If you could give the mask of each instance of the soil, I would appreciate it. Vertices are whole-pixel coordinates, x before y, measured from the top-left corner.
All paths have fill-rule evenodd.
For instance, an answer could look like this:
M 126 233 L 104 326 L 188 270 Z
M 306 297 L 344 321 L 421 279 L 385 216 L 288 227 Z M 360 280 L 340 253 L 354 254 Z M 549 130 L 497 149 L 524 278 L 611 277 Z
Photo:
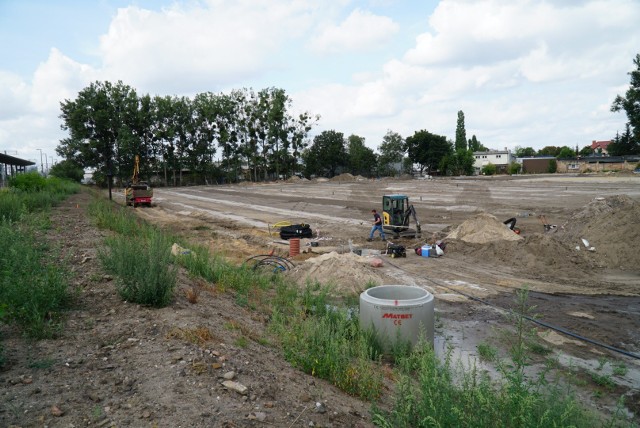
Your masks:
M 289 243 L 279 239 L 276 224 L 282 221 L 311 224 L 315 238 L 301 240 L 302 254 L 289 259 L 296 266 L 284 273 L 300 284 L 312 279 L 332 283 L 338 293 L 355 298 L 367 283 L 416 285 L 427 288 L 436 298 L 436 350 L 454 346 L 461 359 L 477 358 L 476 344 L 487 342 L 503 347 L 494 331 L 511 327 L 502 310 L 514 306 L 514 291 L 526 287 L 538 318 L 578 337 L 539 327 L 539 334 L 555 358 L 568 371 L 592 372 L 600 369 L 616 383 L 612 391 L 587 382 L 578 384 L 579 396 L 593 408 L 609 415 L 621 394 L 626 397 L 627 416 L 640 420 L 640 346 L 640 177 L 614 175 L 514 177 L 428 180 L 363 180 L 345 174 L 336 180 L 290 180 L 278 183 L 155 189 L 154 207 L 134 209 L 140 217 L 207 246 L 238 264 L 260 253 L 288 257 Z M 369 405 L 289 366 L 275 347 L 266 344 L 265 319 L 237 305 L 231 295 L 207 283 L 182 275 L 175 303 L 160 311 L 120 301 L 112 278 L 103 273 L 96 254 L 106 233 L 93 227 L 85 209 L 90 199 L 86 192 L 74 196 L 53 211 L 52 226 L 46 237 L 73 267 L 72 283 L 82 289 L 59 339 L 34 342 L 24 340 L 16 330 L 2 330 L 8 363 L 0 376 L 3 385 L 0 426 L 329 426 L 333 427 L 372 426 Z M 382 194 L 407 193 L 416 209 L 422 229 L 421 237 L 388 239 L 407 248 L 407 257 L 393 258 L 384 255 L 387 242 L 366 242 L 371 223 L 370 209 L 380 209 Z M 417 256 L 412 249 L 444 239 L 445 255 L 436 259 Z M 227 373 L 249 390 L 245 396 L 221 385 Z M 453 239 L 471 223 L 476 239 Z M 501 220 L 516 217 L 519 236 L 508 230 Z M 627 368 L 624 377 L 611 373 L 615 363 Z M 371 260 L 382 259 L 383 267 L 373 267 Z M 543 219 L 556 226 L 545 232 Z M 197 303 L 188 302 L 195 292 Z

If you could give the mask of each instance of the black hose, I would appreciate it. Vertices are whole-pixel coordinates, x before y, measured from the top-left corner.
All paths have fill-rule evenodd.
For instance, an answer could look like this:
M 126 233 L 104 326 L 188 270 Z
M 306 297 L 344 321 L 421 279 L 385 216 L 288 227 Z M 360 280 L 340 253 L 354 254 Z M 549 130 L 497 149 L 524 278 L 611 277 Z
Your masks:
M 284 264 L 288 269 L 292 269 L 295 265 L 292 261 L 288 259 L 283 257 L 265 254 L 266 255 L 259 255 L 253 256 L 245 260 L 245 263 L 247 263 L 254 259 L 261 258 L 261 262 L 262 261 L 269 259 L 277 260 L 279 262 Z
M 598 341 L 574 333 L 562 327 L 559 327 L 536 319 L 523 314 L 523 317 L 531 322 L 544 327 L 564 334 L 577 339 L 627 356 L 636 359 L 640 359 L 640 355 L 614 347 Z M 442 287 L 466 297 L 472 300 L 503 311 L 507 311 L 508 310 L 481 299 L 455 289 L 429 278 L 424 278 L 437 286 Z M 392 263 L 386 262 L 398 269 L 408 273 L 407 271 Z

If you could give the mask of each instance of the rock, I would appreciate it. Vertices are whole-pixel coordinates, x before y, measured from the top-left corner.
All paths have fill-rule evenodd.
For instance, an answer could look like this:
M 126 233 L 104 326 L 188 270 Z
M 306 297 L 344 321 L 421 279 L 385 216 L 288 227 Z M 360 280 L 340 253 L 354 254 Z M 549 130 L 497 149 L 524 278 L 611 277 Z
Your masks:
M 216 362 L 217 363 L 212 363 L 211 366 L 213 369 L 219 369 L 223 367 L 224 366 L 220 363 Z
M 63 411 L 58 407 L 55 405 L 50 408 L 52 416 L 56 417 L 60 417 L 64 415 L 64 411 Z
M 269 402 L 265 402 L 264 405 L 265 408 L 273 408 L 275 405 L 276 404 L 272 401 L 267 401 Z
M 227 380 L 233 380 L 235 378 L 236 374 L 234 371 L 231 371 L 224 373 L 223 378 Z
M 248 388 L 240 383 L 238 382 L 233 381 L 229 380 L 227 380 L 221 383 L 226 388 L 235 391 L 240 394 L 245 396 L 248 392 Z
M 313 410 L 317 413 L 323 414 L 326 413 L 326 407 L 324 403 L 320 402 L 316 402 L 315 410 Z

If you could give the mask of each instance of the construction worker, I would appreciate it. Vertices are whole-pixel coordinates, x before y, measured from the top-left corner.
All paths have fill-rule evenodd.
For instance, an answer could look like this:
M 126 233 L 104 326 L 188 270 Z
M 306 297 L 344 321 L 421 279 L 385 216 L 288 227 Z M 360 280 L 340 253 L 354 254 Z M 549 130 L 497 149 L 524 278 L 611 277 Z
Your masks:
M 369 239 L 368 237 L 367 241 L 372 241 L 374 236 L 374 231 L 379 230 L 382 241 L 386 241 L 386 240 L 382 225 L 382 221 L 381 217 L 374 208 L 372 211 L 374 217 L 372 230 L 371 228 Z

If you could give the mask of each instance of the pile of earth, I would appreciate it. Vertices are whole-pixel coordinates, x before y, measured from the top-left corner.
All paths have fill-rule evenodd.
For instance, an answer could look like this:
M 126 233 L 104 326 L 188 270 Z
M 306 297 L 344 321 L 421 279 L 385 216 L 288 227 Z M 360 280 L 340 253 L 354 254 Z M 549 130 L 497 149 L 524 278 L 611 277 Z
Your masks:
M 349 253 L 340 254 L 336 252 L 331 252 L 307 260 L 288 271 L 288 275 L 293 278 L 299 285 L 303 286 L 309 281 L 319 280 L 324 284 L 334 285 L 340 294 L 353 294 L 358 295 L 365 290 L 368 283 L 379 285 L 390 279 L 378 269 L 371 266 L 372 258 Z
M 636 271 L 640 271 L 640 204 L 625 195 L 615 195 L 604 198 L 597 198 L 575 213 L 560 228 L 556 236 L 575 250 L 576 247 L 583 251 L 593 246 L 595 251 L 591 253 L 592 257 L 597 259 L 600 265 L 612 268 Z M 588 248 L 583 244 L 583 239 L 588 242 Z
M 294 183 L 301 182 L 308 182 L 309 180 L 303 177 L 299 177 L 299 176 L 294 175 L 285 180 L 288 182 Z
M 352 174 L 348 173 L 345 173 L 338 175 L 331 178 L 330 181 L 355 181 L 355 177 Z
M 469 243 L 485 244 L 490 242 L 499 241 L 521 241 L 523 238 L 515 233 L 493 215 L 485 213 L 481 213 L 476 215 L 472 218 L 464 222 L 450 233 L 444 240 L 460 240 Z

